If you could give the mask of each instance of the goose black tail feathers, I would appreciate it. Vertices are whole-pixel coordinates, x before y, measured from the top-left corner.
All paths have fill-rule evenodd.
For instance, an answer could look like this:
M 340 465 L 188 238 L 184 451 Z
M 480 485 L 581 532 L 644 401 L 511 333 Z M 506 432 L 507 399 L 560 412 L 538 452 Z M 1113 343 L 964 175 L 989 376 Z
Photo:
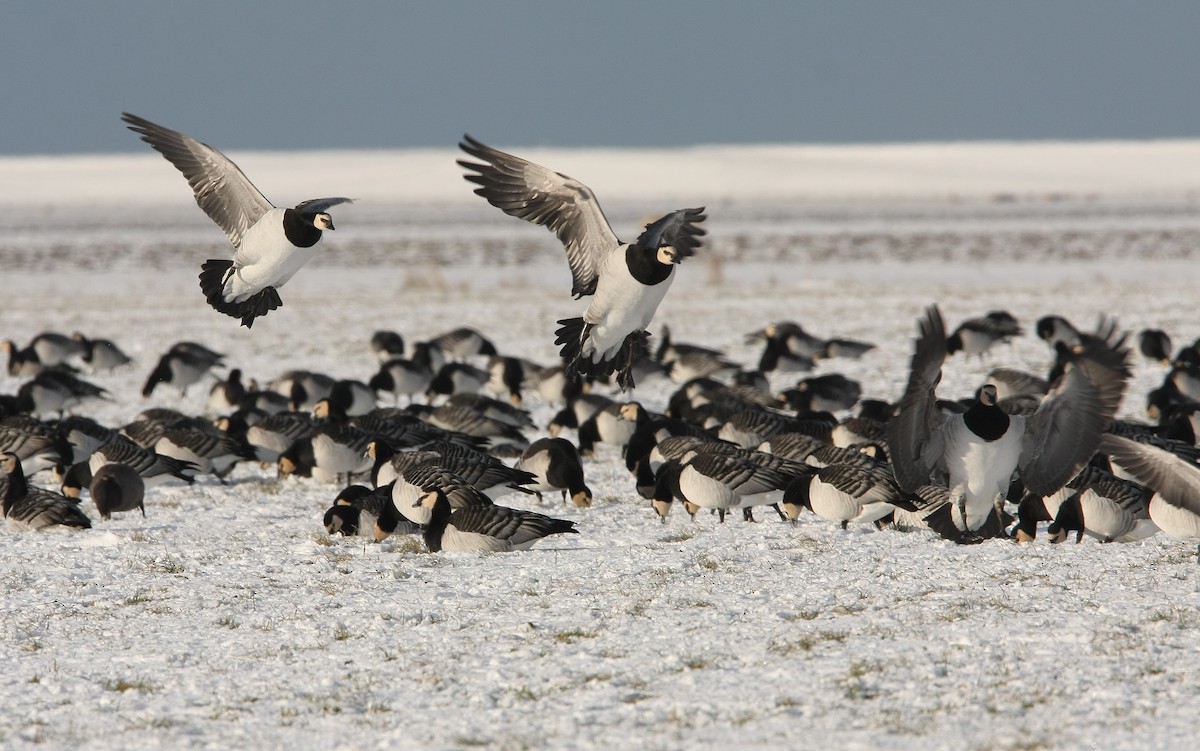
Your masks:
M 227 302 L 222 298 L 225 281 L 233 266 L 233 262 L 228 260 L 211 259 L 202 264 L 202 270 L 199 276 L 200 286 L 209 304 L 220 313 L 236 318 L 241 318 L 241 325 L 251 328 L 255 318 L 266 315 L 270 311 L 281 307 L 282 301 L 274 287 L 267 287 L 244 302 L 238 303 Z
M 628 335 L 614 358 L 597 362 L 582 356 L 582 347 L 592 326 L 580 318 L 559 319 L 560 328 L 556 330 L 555 345 L 561 345 L 560 355 L 564 362 L 565 373 L 570 378 L 582 375 L 597 377 L 607 377 L 616 372 L 618 384 L 624 391 L 634 387 L 632 368 L 641 355 L 650 353 L 647 342 L 649 335 L 646 331 L 635 331 Z

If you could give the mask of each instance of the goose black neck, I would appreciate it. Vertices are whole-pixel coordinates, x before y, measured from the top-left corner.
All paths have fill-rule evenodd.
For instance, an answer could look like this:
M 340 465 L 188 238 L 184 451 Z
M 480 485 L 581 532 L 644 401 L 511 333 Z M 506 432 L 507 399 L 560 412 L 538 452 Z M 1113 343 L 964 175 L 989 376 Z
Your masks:
M 28 484 L 21 467 L 18 463 L 14 470 L 7 475 L 8 482 L 5 494 L 3 500 L 3 507 L 4 515 L 7 516 L 13 505 L 18 500 L 28 494 Z
M 682 496 L 679 486 L 679 479 L 681 467 L 675 460 L 664 464 L 660 467 L 655 481 L 654 496 L 655 500 L 669 501 Z
M 999 439 L 1007 432 L 1010 422 L 1008 414 L 995 405 L 989 406 L 978 402 L 963 414 L 964 423 L 972 433 L 989 442 Z
M 673 268 L 673 264 L 663 264 L 657 260 L 657 249 L 651 248 L 641 248 L 636 244 L 630 244 L 626 250 L 626 263 L 633 278 L 644 285 L 651 286 L 659 284 L 668 278 Z
M 312 224 L 312 215 L 306 215 L 292 208 L 284 210 L 283 227 L 286 238 L 294 247 L 305 248 L 312 247 L 321 239 L 322 231 Z
M 437 552 L 441 550 L 441 544 L 443 533 L 448 525 L 451 509 L 448 499 L 443 496 L 439 496 L 432 510 L 430 522 L 426 525 L 423 536 L 427 546 L 430 552 Z

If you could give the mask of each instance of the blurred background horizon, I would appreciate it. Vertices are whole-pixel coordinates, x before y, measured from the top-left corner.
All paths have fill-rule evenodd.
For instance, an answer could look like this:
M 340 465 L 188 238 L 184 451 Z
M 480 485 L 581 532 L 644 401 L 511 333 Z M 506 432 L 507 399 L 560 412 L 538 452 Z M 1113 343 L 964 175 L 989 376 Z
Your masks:
M 6 9 L 0 56 L 6 104 L 0 111 L 0 156 L 146 152 L 146 148 L 118 119 L 129 110 L 228 151 L 453 148 L 463 131 L 500 146 L 653 148 L 745 144 L 865 144 L 962 141 L 1063 141 L 1189 139 L 1200 137 L 1200 103 L 1191 80 L 1200 63 L 1200 4 L 1185 2 L 1017 2 L 982 4 L 927 0 L 905 3 L 656 3 L 484 2 L 423 3 L 283 1 L 179 3 L 128 0 L 101 4 L 21 3 Z

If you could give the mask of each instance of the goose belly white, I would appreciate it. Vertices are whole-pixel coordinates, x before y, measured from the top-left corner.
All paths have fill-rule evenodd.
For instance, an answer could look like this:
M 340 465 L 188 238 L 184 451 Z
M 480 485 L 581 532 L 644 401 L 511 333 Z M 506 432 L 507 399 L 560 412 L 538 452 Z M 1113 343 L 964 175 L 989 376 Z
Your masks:
M 1024 428 L 1024 419 L 1012 416 L 1008 431 L 999 439 L 989 442 L 972 433 L 959 415 L 951 419 L 946 448 L 946 463 L 952 499 L 961 495 L 965 500 L 966 520 L 961 520 L 958 507 L 952 508 L 952 514 L 956 520 L 965 522 L 965 529 L 976 530 L 984 523 L 994 507 L 997 497 L 1004 497 L 1019 459 Z
M 550 463 L 550 457 L 548 452 L 540 451 L 530 456 L 521 459 L 514 465 L 515 469 L 526 471 L 534 475 L 534 483 L 525 485 L 528 489 L 540 492 L 547 492 L 561 489 L 549 483 L 548 474 Z
M 354 446 L 340 443 L 329 436 L 324 434 L 317 434 L 312 437 L 313 454 L 316 466 L 325 471 L 336 474 L 357 473 L 368 471 L 371 467 L 371 460 L 365 456 L 363 450 Z
M 256 459 L 261 462 L 275 463 L 280 455 L 288 450 L 294 443 L 293 439 L 283 434 L 263 429 L 257 426 L 251 426 L 246 432 L 246 440 L 251 445 L 255 452 Z
M 231 275 L 224 287 L 225 300 L 232 302 L 242 302 L 269 286 L 282 287 L 301 267 L 315 256 L 317 244 L 307 248 L 297 248 L 289 243 L 283 228 L 284 209 L 275 208 L 265 214 L 243 235 L 241 244 L 234 256 L 235 273 Z
M 1109 499 L 1098 495 L 1089 488 L 1080 494 L 1080 503 L 1086 534 L 1097 539 L 1121 542 L 1132 542 L 1148 538 L 1160 530 L 1150 519 L 1138 519 Z
M 441 539 L 441 543 L 443 551 L 460 552 L 480 551 L 499 552 L 506 552 L 514 550 L 525 549 L 532 545 L 536 540 L 532 540 L 522 546 L 514 546 L 510 541 L 475 532 L 462 531 L 456 528 L 451 521 L 444 530 Z
M 680 473 L 679 482 L 679 488 L 685 500 L 698 507 L 713 509 L 728 509 L 740 506 L 741 500 L 730 488 L 723 483 L 699 472 L 690 466 L 685 466 Z
M 195 465 L 197 474 L 207 474 L 214 471 L 214 463 L 208 458 L 199 454 L 190 447 L 178 445 L 165 436 L 155 443 L 153 450 L 160 455 L 191 462 Z
M 810 485 L 810 503 L 813 512 L 826 520 L 838 522 L 872 523 L 884 517 L 895 508 L 889 503 L 869 498 L 862 499 L 856 498 L 832 485 L 824 482 L 814 476 Z
M 1156 493 L 1152 498 L 1149 507 L 1149 513 L 1151 518 L 1160 529 L 1170 535 L 1183 539 L 1200 540 L 1200 516 L 1192 512 L 1169 503 Z
M 602 411 L 596 415 L 596 424 L 601 441 L 615 445 L 624 445 L 628 443 L 636 430 L 636 424 L 619 416 L 607 411 Z
M 782 503 L 784 491 L 781 488 L 760 493 L 739 496 L 738 499 L 737 507 L 744 508 Z
M 389 462 L 385 462 L 379 467 L 375 481 L 376 487 L 381 487 L 398 479 L 399 475 L 394 466 Z
M 1044 505 L 1049 516 L 1052 518 L 1056 518 L 1062 505 L 1075 491 L 1072 488 L 1064 487 L 1053 493 L 1042 498 Z
M 585 344 L 584 355 L 590 354 L 594 362 L 614 357 L 627 336 L 632 332 L 644 330 L 649 324 L 676 275 L 673 267 L 664 282 L 650 286 L 644 285 L 632 277 L 625 263 L 624 250 L 610 254 L 600 271 L 596 291 L 590 304 L 583 316 L 585 322 L 594 326 L 589 335 L 591 349 Z
M 423 493 L 421 489 L 399 477 L 393 486 L 392 493 L 392 503 L 402 516 L 415 524 L 423 526 L 428 525 L 432 519 L 432 510 L 416 505 Z
M 403 365 L 398 365 L 389 369 L 394 383 L 392 391 L 397 397 L 401 395 L 407 396 L 424 393 L 428 389 L 433 377 L 432 371 L 414 366 L 410 367 Z

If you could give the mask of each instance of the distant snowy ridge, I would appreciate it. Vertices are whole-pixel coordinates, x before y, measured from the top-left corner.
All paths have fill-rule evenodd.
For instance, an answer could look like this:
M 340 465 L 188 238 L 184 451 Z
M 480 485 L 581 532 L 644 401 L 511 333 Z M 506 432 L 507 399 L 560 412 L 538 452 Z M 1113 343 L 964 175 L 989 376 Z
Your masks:
M 1096 196 L 1200 197 L 1200 140 L 1153 141 L 924 143 L 920 144 L 705 146 L 671 149 L 548 149 L 497 144 L 582 180 L 609 202 L 676 199 L 693 203 L 845 199 L 943 199 L 950 198 Z M 279 152 L 228 152 L 262 189 L 282 203 L 296 202 L 310 195 L 344 194 L 369 203 L 462 203 L 475 200 L 463 182 L 456 148 L 431 150 Z M 174 203 L 189 197 L 177 174 L 155 154 L 0 157 L 0 197 L 8 206 L 131 203 Z

